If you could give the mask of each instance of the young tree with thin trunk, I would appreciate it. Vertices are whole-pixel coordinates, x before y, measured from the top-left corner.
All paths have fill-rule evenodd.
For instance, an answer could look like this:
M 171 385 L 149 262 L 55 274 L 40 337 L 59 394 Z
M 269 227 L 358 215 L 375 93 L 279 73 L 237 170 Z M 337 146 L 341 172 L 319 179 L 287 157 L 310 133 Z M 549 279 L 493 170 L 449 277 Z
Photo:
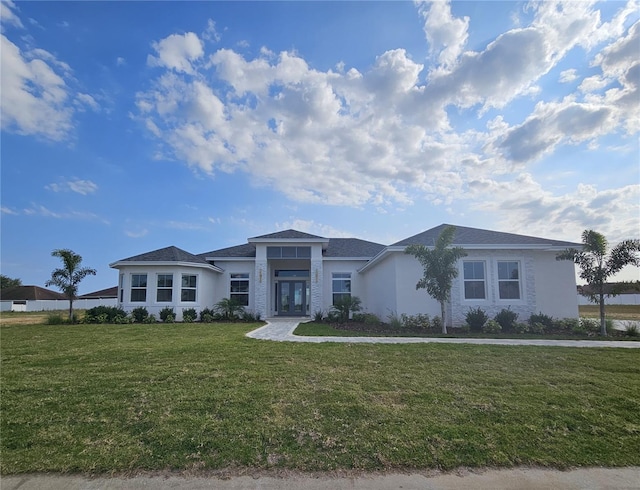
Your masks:
M 52 272 L 51 279 L 46 282 L 46 287 L 54 286 L 61 290 L 66 295 L 69 300 L 69 321 L 73 321 L 73 301 L 77 298 L 78 284 L 88 275 L 96 275 L 96 270 L 91 268 L 81 267 L 82 257 L 69 249 L 58 249 L 53 251 L 51 255 L 55 257 L 59 257 L 63 263 L 63 268 L 57 268 Z
M 624 240 L 607 253 L 608 244 L 604 235 L 592 230 L 585 230 L 582 235 L 583 246 L 581 250 L 570 248 L 557 255 L 556 260 L 572 260 L 580 269 L 579 276 L 586 281 L 592 291 L 589 296 L 592 301 L 599 303 L 600 315 L 601 335 L 606 336 L 607 334 L 605 319 L 605 294 L 604 289 L 608 278 L 617 273 L 624 267 L 628 265 L 640 266 L 640 240 L 636 239 Z
M 441 307 L 442 333 L 447 334 L 446 304 L 449 300 L 453 280 L 458 276 L 457 261 L 468 254 L 460 247 L 451 247 L 455 236 L 456 227 L 452 226 L 447 226 L 438 237 L 433 248 L 429 248 L 423 245 L 409 245 L 404 252 L 417 258 L 424 268 L 423 276 L 416 285 L 416 289 L 426 289 L 428 294 L 439 302 Z

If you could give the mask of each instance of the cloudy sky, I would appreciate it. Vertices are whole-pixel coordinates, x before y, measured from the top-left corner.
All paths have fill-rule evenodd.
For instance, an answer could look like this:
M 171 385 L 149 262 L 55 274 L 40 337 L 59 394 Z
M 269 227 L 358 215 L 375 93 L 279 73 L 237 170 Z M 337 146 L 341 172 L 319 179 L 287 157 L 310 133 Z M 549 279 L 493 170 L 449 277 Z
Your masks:
M 115 285 L 118 277 L 107 263 L 172 244 L 197 254 L 246 242 L 246 238 L 289 228 L 329 237 L 351 236 L 388 244 L 442 223 L 448 223 L 574 241 L 585 228 L 603 232 L 611 243 L 640 235 L 640 9 L 637 2 L 257 2 L 3 2 L 1 59 L 2 187 L 2 273 L 42 286 L 59 262 L 49 254 L 55 248 L 71 248 L 99 273 L 82 284 L 81 293 Z M 638 270 L 628 270 L 625 279 L 638 279 Z

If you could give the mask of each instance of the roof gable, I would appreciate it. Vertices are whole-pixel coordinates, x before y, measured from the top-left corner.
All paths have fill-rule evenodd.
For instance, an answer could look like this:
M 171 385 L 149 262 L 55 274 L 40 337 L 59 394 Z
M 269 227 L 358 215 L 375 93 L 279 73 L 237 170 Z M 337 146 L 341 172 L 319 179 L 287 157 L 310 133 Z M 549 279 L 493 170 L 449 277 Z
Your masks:
M 459 226 L 444 224 L 441 225 L 395 243 L 391 246 L 406 246 L 414 244 L 418 244 L 426 246 L 434 246 L 438 237 L 445 228 L 449 226 L 455 226 L 456 230 L 453 244 L 454 246 L 477 245 L 500 245 L 529 246 L 527 245 L 562 247 L 581 247 L 581 244 L 577 243 L 523 235 Z

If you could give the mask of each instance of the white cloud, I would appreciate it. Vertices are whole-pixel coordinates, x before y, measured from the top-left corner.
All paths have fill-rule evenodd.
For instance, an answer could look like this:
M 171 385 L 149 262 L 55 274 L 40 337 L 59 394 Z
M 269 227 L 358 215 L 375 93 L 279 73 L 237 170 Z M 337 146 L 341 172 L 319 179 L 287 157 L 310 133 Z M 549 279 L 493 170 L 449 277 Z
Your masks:
M 87 195 L 97 191 L 98 187 L 95 183 L 89 180 L 76 179 L 61 182 L 48 184 L 45 188 L 54 192 L 75 192 L 83 195 Z
M 202 35 L 202 38 L 208 41 L 214 42 L 218 42 L 221 40 L 221 36 L 216 28 L 216 23 L 212 19 L 208 19 L 207 27 Z
M 89 107 L 92 110 L 96 112 L 100 110 L 100 107 L 96 100 L 89 94 L 79 93 L 76 97 L 75 103 L 78 110 L 84 110 L 85 107 Z
M 126 59 L 123 57 L 117 57 L 116 60 L 116 66 L 122 66 L 126 65 Z
M 24 27 L 20 19 L 14 11 L 18 9 L 14 2 L 10 0 L 3 0 L 0 4 L 0 24 L 9 24 L 15 27 L 22 28 Z
M 281 231 L 290 229 L 294 229 L 299 231 L 324 237 L 339 238 L 348 238 L 353 237 L 353 231 L 349 232 L 335 228 L 330 225 L 319 223 L 313 220 L 308 220 L 296 218 L 291 220 L 280 223 L 279 222 L 275 223 L 275 229 Z
M 578 78 L 576 69 L 569 69 L 561 72 L 560 75 L 559 81 L 562 83 L 569 83 L 577 79 Z
M 149 230 L 145 229 L 140 229 L 142 230 L 133 231 L 125 230 L 125 235 L 131 238 L 141 238 L 147 235 Z
M 157 58 L 149 54 L 147 62 L 151 66 L 165 67 L 177 71 L 175 72 L 194 73 L 192 63 L 203 56 L 204 52 L 202 42 L 194 32 L 188 32 L 183 35 L 173 34 L 165 38 L 158 42 L 155 42 L 151 45 L 157 54 Z
M 436 1 L 427 1 L 418 3 L 419 11 L 424 20 L 424 30 L 429 46 L 429 51 L 432 56 L 437 56 L 438 62 L 445 67 L 449 67 L 455 63 L 458 59 L 463 50 L 468 38 L 469 17 L 455 18 L 452 15 L 450 2 L 438 0 Z
M 3 214 L 14 215 L 19 215 L 19 212 L 16 211 L 8 207 L 3 206 L 0 208 L 0 212 Z

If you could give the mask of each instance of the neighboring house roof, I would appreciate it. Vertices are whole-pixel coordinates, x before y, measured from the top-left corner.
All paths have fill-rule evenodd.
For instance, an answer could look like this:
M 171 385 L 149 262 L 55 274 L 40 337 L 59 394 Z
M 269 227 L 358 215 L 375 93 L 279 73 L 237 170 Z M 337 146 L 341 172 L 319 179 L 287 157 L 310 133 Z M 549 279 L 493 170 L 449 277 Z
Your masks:
M 361 258 L 363 257 L 370 258 L 374 256 L 384 249 L 385 245 L 354 238 L 329 238 L 329 244 L 323 255 L 326 257 L 346 257 Z
M 456 230 L 453 246 L 478 245 L 510 245 L 523 246 L 532 245 L 558 247 L 582 247 L 583 244 L 536 237 L 515 234 L 460 226 L 455 226 Z M 455 225 L 441 224 L 441 225 L 395 243 L 391 247 L 405 247 L 409 245 L 416 244 L 427 246 L 434 246 L 437 239 L 440 234 L 446 227 Z
M 640 282 L 617 282 L 615 283 L 608 283 L 604 284 L 604 294 L 607 295 L 640 294 Z M 576 287 L 579 294 L 587 296 L 597 292 L 589 285 L 580 285 Z
M 94 299 L 113 298 L 117 298 L 118 286 L 112 287 L 85 294 L 78 297 L 78 299 Z
M 264 235 L 255 237 L 249 239 L 249 241 L 259 239 L 257 240 L 270 239 L 317 239 L 326 240 L 326 238 L 319 236 L 306 233 L 291 229 L 286 230 Z
M 34 285 L 28 285 L 26 286 L 18 286 L 11 288 L 0 290 L 0 300 L 65 300 L 68 298 L 61 293 L 53 291 Z

